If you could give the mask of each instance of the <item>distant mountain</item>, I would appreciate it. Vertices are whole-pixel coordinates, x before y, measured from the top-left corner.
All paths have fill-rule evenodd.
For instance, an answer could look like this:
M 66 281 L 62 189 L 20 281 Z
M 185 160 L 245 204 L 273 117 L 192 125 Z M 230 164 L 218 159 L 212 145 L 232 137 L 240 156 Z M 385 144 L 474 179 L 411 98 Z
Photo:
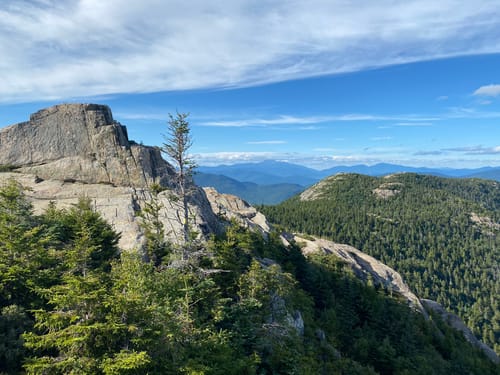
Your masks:
M 356 173 L 371 176 L 382 176 L 397 173 L 414 173 L 446 177 L 454 177 L 467 178 L 471 177 L 495 179 L 498 180 L 500 173 L 500 168 L 486 167 L 474 169 L 463 169 L 441 168 L 412 167 L 386 163 L 380 163 L 369 166 L 365 165 L 343 166 L 339 166 L 323 170 L 321 172 L 325 177 L 339 173 Z M 486 176 L 492 176 L 497 178 L 491 178 Z M 496 171 L 496 173 L 491 173 Z
M 230 165 L 222 165 L 213 167 L 199 166 L 198 171 L 205 173 L 223 175 L 241 182 L 251 182 L 265 185 L 281 183 L 290 183 L 305 186 L 309 186 L 328 176 L 340 173 L 356 173 L 371 176 L 382 176 L 390 174 L 406 172 L 431 175 L 445 177 L 461 177 L 470 178 L 470 177 L 500 180 L 500 167 L 487 167 L 472 169 L 432 168 L 418 167 L 414 167 L 385 163 L 381 163 L 373 165 L 338 166 L 322 170 L 317 170 L 290 163 L 268 160 L 257 163 L 246 163 Z
M 493 180 L 500 181 L 500 168 L 494 168 L 496 169 L 492 169 L 481 171 L 465 176 L 463 177 L 472 178 L 476 178 L 489 179 Z
M 452 178 L 480 178 L 500 181 L 500 168 L 487 167 L 475 169 L 460 169 L 411 167 L 393 164 L 383 163 L 371 165 L 338 166 L 323 170 L 317 170 L 286 162 L 268 160 L 257 163 L 246 163 L 231 165 L 223 165 L 212 167 L 202 166 L 198 167 L 195 181 L 198 185 L 213 187 L 220 192 L 236 195 L 253 204 L 277 204 L 321 180 L 326 177 L 340 173 L 353 173 L 376 177 L 399 173 L 414 173 Z
M 321 171 L 294 164 L 283 162 L 268 160 L 257 163 L 246 163 L 231 165 L 222 165 L 213 167 L 199 166 L 198 172 L 226 176 L 241 182 L 252 182 L 261 185 L 269 185 L 286 183 L 287 184 L 295 184 L 303 186 L 310 186 L 325 176 Z
M 252 204 L 276 204 L 293 196 L 303 191 L 305 187 L 295 184 L 284 183 L 268 185 L 261 185 L 251 182 L 241 182 L 226 176 L 198 172 L 194 176 L 195 183 L 200 186 L 205 187 L 214 187 L 218 192 L 223 193 L 236 195 L 248 202 Z

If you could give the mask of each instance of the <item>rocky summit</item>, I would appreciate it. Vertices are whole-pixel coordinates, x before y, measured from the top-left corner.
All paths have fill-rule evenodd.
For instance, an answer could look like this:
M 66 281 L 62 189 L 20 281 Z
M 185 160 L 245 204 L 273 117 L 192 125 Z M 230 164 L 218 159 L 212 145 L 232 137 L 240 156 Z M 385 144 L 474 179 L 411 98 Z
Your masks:
M 182 209 L 172 183 L 175 175 L 175 169 L 162 158 L 160 148 L 141 145 L 128 139 L 126 127 L 115 121 L 108 106 L 95 104 L 61 104 L 31 114 L 29 121 L 9 126 L 0 130 L 0 166 L 12 172 L 0 173 L 0 186 L 10 179 L 16 179 L 26 190 L 36 212 L 42 212 L 52 200 L 59 207 L 67 207 L 78 202 L 81 197 L 89 198 L 98 212 L 121 234 L 119 245 L 124 251 L 141 248 L 144 239 L 138 214 L 153 197 L 148 188 L 154 182 L 168 189 L 159 194 L 158 199 L 163 208 L 161 218 L 169 241 L 176 242 L 181 238 L 182 226 L 180 218 Z M 195 229 L 202 237 L 218 231 L 220 227 L 219 221 L 213 212 L 203 189 L 193 187 L 189 202 L 189 207 Z
M 147 187 L 151 182 L 157 182 L 168 187 L 173 168 L 164 161 L 158 148 L 140 145 L 128 139 L 126 128 L 114 120 L 109 106 L 93 104 L 61 104 L 33 113 L 28 121 L 12 125 L 0 130 L 0 165 L 15 167 L 18 171 L 36 175 L 43 179 L 53 179 L 67 181 L 79 181 L 87 183 L 106 183 L 118 186 Z

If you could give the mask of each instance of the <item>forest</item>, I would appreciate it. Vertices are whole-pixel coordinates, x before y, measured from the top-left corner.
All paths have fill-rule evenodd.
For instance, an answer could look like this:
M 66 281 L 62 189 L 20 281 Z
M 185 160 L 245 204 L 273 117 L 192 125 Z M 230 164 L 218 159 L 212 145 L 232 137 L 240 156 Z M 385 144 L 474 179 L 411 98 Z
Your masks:
M 475 179 L 455 179 L 406 173 L 377 178 L 356 174 L 338 174 L 311 188 L 312 198 L 306 199 L 296 196 L 279 205 L 259 207 L 271 221 L 289 230 L 321 236 L 337 242 L 349 244 L 373 256 L 398 271 L 419 297 L 435 300 L 461 317 L 478 338 L 500 353 L 500 233 L 500 184 L 495 181 Z
M 498 374 L 500 369 L 466 341 L 462 335 L 434 316 L 428 320 L 382 288 L 365 285 L 353 276 L 352 272 L 334 256 L 316 255 L 306 259 L 296 245 L 285 247 L 276 232 L 266 238 L 229 222 L 225 233 L 203 244 L 193 239 L 180 245 L 159 241 L 155 220 L 145 219 L 148 250 L 122 253 L 116 244 L 120 235 L 93 210 L 89 201 L 83 198 L 71 208 L 59 209 L 53 203 L 43 214 L 35 215 L 22 189 L 14 180 L 0 188 L 0 374 L 361 374 Z M 162 208 L 150 203 L 149 213 Z

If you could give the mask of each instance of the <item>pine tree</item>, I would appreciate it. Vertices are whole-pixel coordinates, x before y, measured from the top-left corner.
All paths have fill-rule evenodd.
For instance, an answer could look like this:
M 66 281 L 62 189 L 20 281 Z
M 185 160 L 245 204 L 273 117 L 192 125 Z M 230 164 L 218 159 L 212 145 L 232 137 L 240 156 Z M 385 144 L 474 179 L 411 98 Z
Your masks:
M 186 120 L 189 114 L 183 113 L 177 113 L 175 117 L 169 114 L 170 119 L 168 123 L 168 135 L 164 136 L 165 140 L 162 150 L 174 164 L 176 171 L 176 186 L 181 197 L 183 215 L 182 219 L 184 243 L 188 243 L 190 239 L 190 234 L 189 211 L 188 200 L 191 192 L 190 187 L 192 184 L 192 177 L 193 171 L 196 166 L 195 162 L 189 155 L 189 150 L 192 145 L 192 138 L 190 134 L 189 122 Z

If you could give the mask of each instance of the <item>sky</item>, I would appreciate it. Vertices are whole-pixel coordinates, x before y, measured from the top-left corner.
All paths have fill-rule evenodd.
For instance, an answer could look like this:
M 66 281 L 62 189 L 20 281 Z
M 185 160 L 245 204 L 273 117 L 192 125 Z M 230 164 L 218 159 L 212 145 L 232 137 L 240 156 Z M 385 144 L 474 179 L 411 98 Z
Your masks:
M 304 1 L 256 0 L 140 0 L 0 0 L 0 127 L 27 120 L 32 112 L 59 103 L 82 102 L 110 105 L 116 120 L 127 126 L 129 138 L 148 145 L 161 145 L 167 129 L 168 113 L 188 113 L 193 139 L 192 154 L 200 166 L 262 161 L 269 159 L 286 161 L 320 169 L 341 165 L 392 163 L 411 166 L 469 168 L 500 165 L 500 2 L 484 0 L 468 1 L 436 0 L 310 0 Z

